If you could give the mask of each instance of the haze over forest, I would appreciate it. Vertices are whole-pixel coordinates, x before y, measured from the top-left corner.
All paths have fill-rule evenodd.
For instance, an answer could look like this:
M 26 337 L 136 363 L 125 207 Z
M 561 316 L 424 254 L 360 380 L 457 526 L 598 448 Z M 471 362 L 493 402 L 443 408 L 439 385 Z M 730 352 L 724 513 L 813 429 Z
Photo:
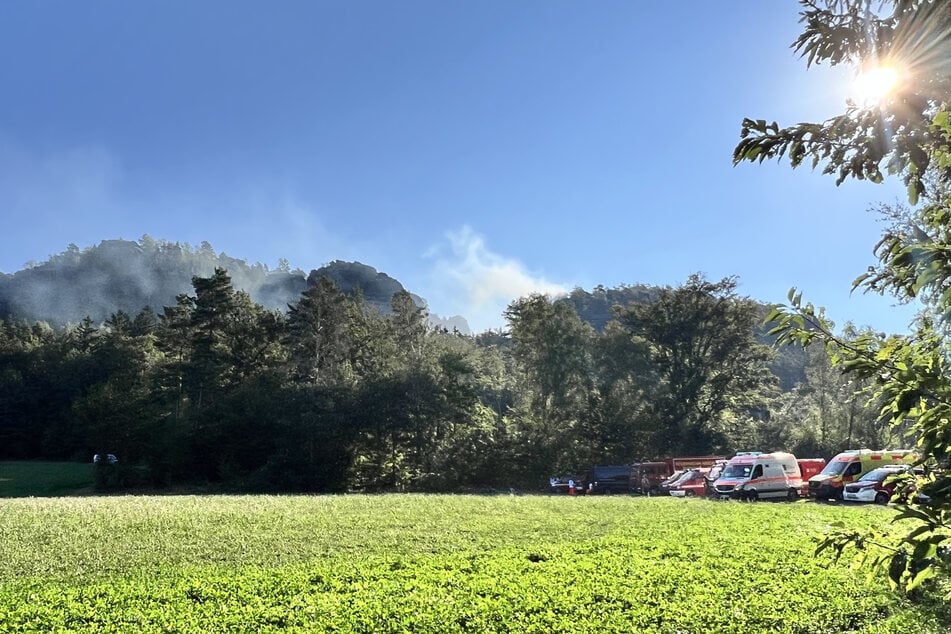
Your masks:
M 405 289 L 400 282 L 366 264 L 336 260 L 307 273 L 300 269 L 294 269 L 284 260 L 277 269 L 217 252 L 208 241 L 198 246 L 144 237 L 138 241 L 104 240 L 97 245 L 82 249 L 71 243 L 64 252 L 52 256 L 45 262 L 34 262 L 13 274 L 0 274 L 0 317 L 42 321 L 58 326 L 79 322 L 87 317 L 100 324 L 118 309 L 133 315 L 147 305 L 158 313 L 166 306 L 173 306 L 178 295 L 190 291 L 192 276 L 210 276 L 217 267 L 227 270 L 236 289 L 246 291 L 255 302 L 269 309 L 285 311 L 317 277 L 328 276 L 345 293 L 361 292 L 368 305 L 385 313 L 389 312 L 392 295 Z M 469 334 L 469 326 L 461 316 L 445 318 L 429 313 L 431 323 Z M 425 307 L 426 301 L 417 295 L 411 295 L 418 306 Z

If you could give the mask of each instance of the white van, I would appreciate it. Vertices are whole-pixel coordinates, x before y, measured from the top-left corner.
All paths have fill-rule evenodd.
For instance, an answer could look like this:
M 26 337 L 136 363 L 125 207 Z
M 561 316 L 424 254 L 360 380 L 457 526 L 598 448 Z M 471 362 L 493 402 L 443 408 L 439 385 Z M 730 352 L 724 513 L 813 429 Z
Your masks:
M 777 498 L 792 500 L 798 499 L 803 485 L 800 468 L 796 458 L 793 454 L 782 452 L 775 452 L 766 454 L 737 456 L 730 460 L 719 478 L 713 486 L 719 496 L 737 499 L 751 500 Z

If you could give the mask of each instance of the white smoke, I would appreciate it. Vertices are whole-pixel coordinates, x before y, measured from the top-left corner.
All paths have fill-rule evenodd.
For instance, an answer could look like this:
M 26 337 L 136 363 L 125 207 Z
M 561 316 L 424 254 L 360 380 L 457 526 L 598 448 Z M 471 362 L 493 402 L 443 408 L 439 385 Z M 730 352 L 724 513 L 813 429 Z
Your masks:
M 475 333 L 504 326 L 503 311 L 513 299 L 533 293 L 559 295 L 568 292 L 566 284 L 550 281 L 541 275 L 533 273 L 519 260 L 495 253 L 487 246 L 484 238 L 467 225 L 456 231 L 450 231 L 445 234 L 446 241 L 430 249 L 426 255 L 433 260 L 431 288 L 424 292 L 431 306 L 443 314 L 459 314 L 466 318 Z

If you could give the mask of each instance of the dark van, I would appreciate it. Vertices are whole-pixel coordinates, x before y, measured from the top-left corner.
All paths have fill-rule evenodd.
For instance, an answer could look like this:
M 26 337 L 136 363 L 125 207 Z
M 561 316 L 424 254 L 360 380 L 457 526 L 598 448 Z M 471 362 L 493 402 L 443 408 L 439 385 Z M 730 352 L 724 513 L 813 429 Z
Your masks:
M 587 493 L 596 494 L 630 493 L 631 475 L 631 467 L 627 465 L 614 465 L 610 466 L 595 466 L 586 473 L 585 481 L 589 486 Z

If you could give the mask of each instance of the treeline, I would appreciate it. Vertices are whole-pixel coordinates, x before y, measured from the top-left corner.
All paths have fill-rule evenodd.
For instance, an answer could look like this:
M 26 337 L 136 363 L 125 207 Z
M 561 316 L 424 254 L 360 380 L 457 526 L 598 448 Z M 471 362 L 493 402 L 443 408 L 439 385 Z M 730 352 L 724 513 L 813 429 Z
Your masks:
M 572 300 L 535 295 L 513 301 L 505 312 L 508 330 L 471 336 L 432 327 L 409 292 L 395 293 L 388 314 L 368 307 L 359 294 L 348 296 L 328 277 L 316 277 L 286 312 L 266 309 L 235 289 L 227 271 L 219 268 L 209 277 L 193 277 L 193 289 L 159 314 L 147 308 L 133 316 L 119 310 L 99 325 L 90 319 L 57 330 L 42 322 L 3 321 L 0 330 L 0 459 L 89 460 L 94 453 L 118 455 L 118 465 L 106 467 L 103 486 L 153 487 L 201 484 L 246 491 L 454 491 L 504 487 L 539 488 L 549 475 L 597 464 L 627 462 L 648 457 L 757 449 L 789 449 L 806 455 L 831 454 L 850 445 L 882 445 L 887 430 L 819 350 L 811 351 L 805 380 L 792 391 L 781 392 L 769 364 L 774 353 L 755 338 L 761 306 L 736 294 L 735 279 L 710 282 L 696 275 L 679 287 L 657 289 L 652 299 L 616 307 L 600 331 L 579 317 Z

